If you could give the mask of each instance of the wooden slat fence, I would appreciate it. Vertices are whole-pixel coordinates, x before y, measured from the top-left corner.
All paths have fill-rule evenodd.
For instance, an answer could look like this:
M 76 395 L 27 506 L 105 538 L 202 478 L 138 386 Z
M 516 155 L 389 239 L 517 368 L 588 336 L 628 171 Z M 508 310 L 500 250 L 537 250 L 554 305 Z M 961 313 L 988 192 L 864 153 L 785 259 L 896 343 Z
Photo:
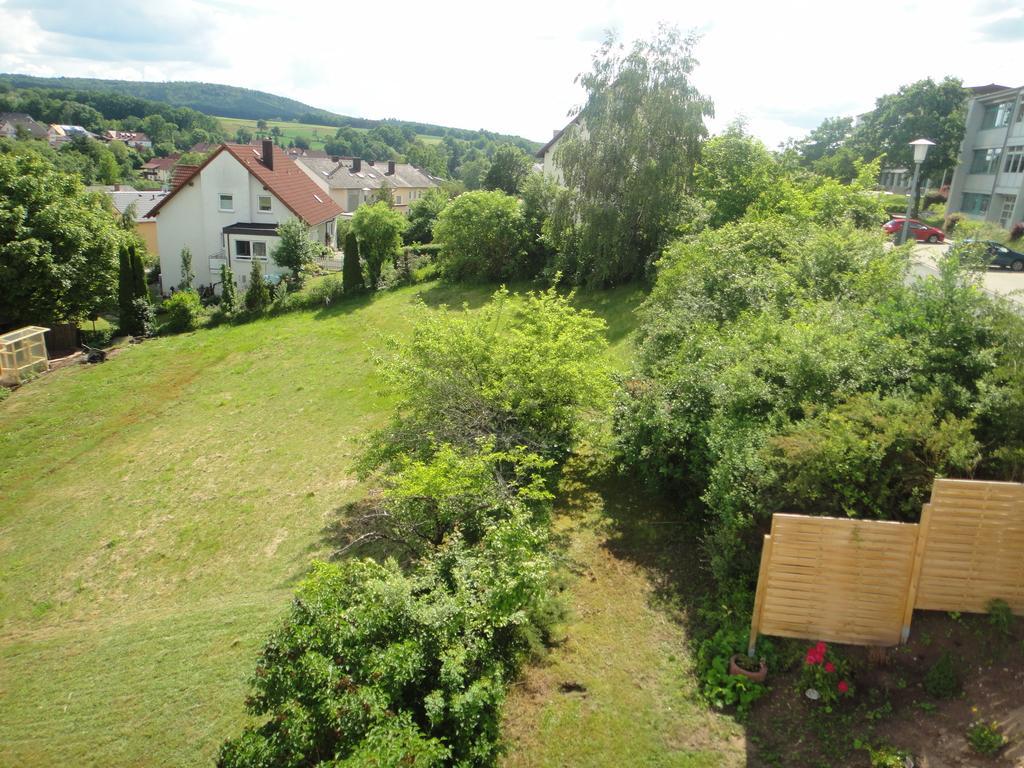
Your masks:
M 928 525 L 927 542 L 924 552 L 915 607 L 930 610 L 984 612 L 988 601 L 996 597 L 1005 600 L 1016 613 L 1024 614 L 1024 484 L 949 480 L 935 480 L 930 504 L 925 505 L 921 526 Z
M 907 639 L 914 608 L 982 612 L 991 598 L 1004 598 L 1015 612 L 1024 614 L 1024 484 L 952 480 L 936 480 L 930 504 L 924 506 L 920 525 L 783 514 L 774 515 L 770 534 L 765 536 L 750 635 L 751 654 L 758 634 L 765 634 L 864 645 L 893 645 Z

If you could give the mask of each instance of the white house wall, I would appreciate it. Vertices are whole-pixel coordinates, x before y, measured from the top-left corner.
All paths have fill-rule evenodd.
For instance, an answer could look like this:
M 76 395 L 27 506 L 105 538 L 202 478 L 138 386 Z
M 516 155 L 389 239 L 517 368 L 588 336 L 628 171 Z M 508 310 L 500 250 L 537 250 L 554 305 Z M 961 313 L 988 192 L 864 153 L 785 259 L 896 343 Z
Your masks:
M 156 218 L 163 291 L 167 292 L 180 281 L 180 251 L 187 246 L 192 253 L 195 278 L 194 284 L 197 288 L 219 282 L 219 265 L 211 271 L 210 259 L 225 251 L 224 228 L 237 223 L 283 224 L 296 217 L 286 206 L 228 152 L 222 151 L 160 210 Z M 278 241 L 276 237 L 267 235 L 231 235 L 230 239 L 230 264 L 237 283 L 245 285 L 252 265 L 250 260 L 237 261 L 234 252 L 234 242 L 239 239 L 266 243 L 269 260 L 261 262 L 265 275 L 287 274 L 291 271 L 279 267 L 271 258 Z M 328 231 L 333 236 L 332 222 L 325 222 L 309 228 L 310 239 L 323 244 Z M 235 209 L 230 212 L 220 210 L 220 194 L 232 194 Z M 259 212 L 258 196 L 271 196 L 271 212 Z

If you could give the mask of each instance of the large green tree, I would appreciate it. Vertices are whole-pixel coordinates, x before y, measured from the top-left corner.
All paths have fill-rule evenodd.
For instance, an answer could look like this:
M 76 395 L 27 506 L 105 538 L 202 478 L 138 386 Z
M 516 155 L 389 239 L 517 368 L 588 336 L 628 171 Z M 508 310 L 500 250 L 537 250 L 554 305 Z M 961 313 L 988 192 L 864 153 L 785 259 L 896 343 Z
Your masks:
M 309 230 L 305 223 L 297 218 L 293 218 L 278 226 L 277 232 L 279 240 L 278 244 L 272 255 L 275 263 L 292 271 L 294 279 L 298 279 L 302 270 L 313 262 L 316 257 L 318 249 L 316 244 L 309 238 Z
M 939 176 L 955 167 L 958 161 L 960 144 L 964 134 L 967 93 L 959 79 L 948 77 L 938 83 L 929 78 L 902 87 L 895 93 L 881 96 L 872 111 L 863 116 L 853 133 L 851 140 L 853 145 L 866 161 L 885 153 L 887 164 L 913 167 L 913 149 L 908 143 L 919 138 L 927 138 L 937 144 L 930 149 L 922 170 L 922 177 Z
M 525 275 L 525 261 L 528 233 L 520 202 L 516 198 L 499 191 L 474 191 L 458 196 L 442 211 L 434 228 L 435 240 L 441 247 L 439 261 L 442 272 L 446 278 L 458 281 L 497 281 Z
M 380 281 L 382 267 L 386 259 L 394 256 L 401 246 L 401 236 L 408 224 L 404 214 L 394 210 L 385 202 L 378 202 L 371 205 L 362 205 L 356 210 L 352 220 L 352 230 L 359 240 L 359 253 L 366 265 L 368 282 L 371 289 L 377 288 Z
M 88 193 L 74 176 L 56 171 L 46 160 L 34 153 L 5 153 L 0 148 L 0 322 L 18 325 L 76 321 L 113 307 L 118 285 L 118 254 L 121 246 L 128 236 L 110 213 L 102 194 Z
M 588 97 L 574 124 L 565 132 L 556 152 L 556 160 L 572 193 L 568 215 L 564 217 L 559 245 L 565 257 L 563 266 L 574 279 L 605 286 L 644 277 L 687 213 L 682 199 L 688 194 L 702 139 L 708 134 L 703 119 L 713 114 L 712 102 L 697 91 L 690 78 L 697 63 L 692 54 L 694 38 L 682 36 L 676 28 L 662 26 L 652 40 L 635 42 L 628 51 L 610 35 L 594 57 L 592 70 L 578 78 Z
M 749 206 L 771 187 L 779 175 L 776 161 L 761 142 L 747 133 L 742 122 L 737 121 L 730 125 L 725 133 L 710 140 L 703 147 L 700 161 L 695 172 L 695 194 L 708 205 L 710 213 L 710 224 L 716 227 L 742 217 Z
M 483 188 L 494 190 L 499 190 L 511 195 L 516 195 L 519 191 L 521 184 L 530 172 L 532 164 L 531 158 L 520 148 L 510 144 L 502 144 L 495 151 L 491 159 L 491 164 L 484 178 Z
M 442 188 L 436 188 L 427 191 L 423 196 L 415 200 L 410 204 L 408 217 L 409 227 L 405 234 L 406 243 L 430 243 L 433 239 L 433 231 L 436 220 L 449 201 L 449 196 Z

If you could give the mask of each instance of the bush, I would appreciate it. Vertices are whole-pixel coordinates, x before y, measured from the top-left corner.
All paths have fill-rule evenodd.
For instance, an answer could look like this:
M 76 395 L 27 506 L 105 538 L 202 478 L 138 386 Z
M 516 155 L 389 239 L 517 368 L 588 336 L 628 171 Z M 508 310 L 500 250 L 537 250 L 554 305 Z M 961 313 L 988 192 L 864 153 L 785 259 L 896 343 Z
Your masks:
M 1019 222 L 1014 224 L 1010 231 L 1009 242 L 1016 243 L 1024 237 L 1024 222 Z
M 731 624 L 721 627 L 697 646 L 696 662 L 703 698 L 712 706 L 718 709 L 734 708 L 740 717 L 746 716 L 752 705 L 768 691 L 767 685 L 753 681 L 746 677 L 729 675 L 729 661 L 733 655 L 745 651 L 750 628 L 739 624 Z M 770 642 L 761 638 L 756 658 L 772 654 Z
M 352 219 L 352 231 L 357 236 L 359 244 L 359 254 L 366 267 L 367 285 L 372 290 L 376 290 L 379 286 L 383 265 L 394 257 L 401 245 L 401 235 L 409 225 L 403 213 L 393 210 L 387 202 L 379 202 L 374 204 L 359 206 Z
M 162 307 L 168 318 L 164 326 L 168 331 L 181 332 L 194 330 L 198 326 L 203 314 L 203 307 L 198 294 L 193 290 L 182 290 L 175 293 L 163 303 Z
M 152 335 L 154 326 L 154 309 L 148 297 L 142 297 L 132 300 L 126 314 L 121 317 L 121 332 L 136 337 Z
M 531 276 L 525 274 L 527 234 L 526 223 L 518 200 L 500 191 L 474 191 L 460 196 L 451 202 L 441 213 L 434 228 L 435 241 L 440 245 L 439 264 L 443 277 L 456 281 L 499 281 Z
M 588 426 L 581 416 L 606 404 L 611 383 L 605 357 L 606 342 L 602 334 L 603 324 L 589 312 L 573 309 L 571 296 L 561 296 L 554 288 L 513 301 L 506 290 L 499 290 L 485 307 L 475 312 L 422 311 L 412 332 L 401 340 L 391 339 L 389 353 L 381 359 L 381 372 L 398 394 L 397 413 L 389 425 L 372 439 L 375 447 L 364 460 L 374 469 L 399 452 L 422 459 L 439 443 L 472 448 L 481 439 L 494 439 L 495 451 L 510 451 L 521 445 L 546 458 L 560 460 Z
M 1010 233 L 1000 227 L 993 222 L 973 220 L 964 218 L 957 226 L 958 239 L 966 239 L 989 240 L 1004 243 L 1009 242 Z
M 955 232 L 956 232 L 960 224 L 965 218 L 961 213 L 956 213 L 946 215 L 942 229 L 943 228 L 947 236 L 951 236 Z
M 305 295 L 305 305 L 311 307 L 319 307 L 328 306 L 340 300 L 345 294 L 343 280 L 336 275 L 329 275 L 311 285 Z
M 658 280 L 641 310 L 638 365 L 619 392 L 613 421 L 623 463 L 663 490 L 689 500 L 681 512 L 701 521 L 705 556 L 720 589 L 749 589 L 757 574 L 759 543 L 775 511 L 915 521 L 935 475 L 970 476 L 983 470 L 989 478 L 1010 480 L 1024 470 L 1024 378 L 1012 360 L 1024 339 L 1024 321 L 977 289 L 975 276 L 953 253 L 940 259 L 937 278 L 907 282 L 905 258 L 885 249 L 878 234 L 849 227 L 791 226 L 789 214 L 708 231 L 675 244 L 662 255 Z
M 298 591 L 290 615 L 266 645 L 251 681 L 250 712 L 266 719 L 223 746 L 218 764 L 227 767 L 286 763 L 316 765 L 354 758 L 398 733 L 403 736 L 391 745 L 398 766 L 416 764 L 417 755 L 427 755 L 427 765 L 489 765 L 499 754 L 500 709 L 506 685 L 513 679 L 530 646 L 530 621 L 545 592 L 549 570 L 542 536 L 520 517 L 493 525 L 479 547 L 471 547 L 455 536 L 411 574 L 403 574 L 393 561 L 349 560 L 336 564 L 317 563 Z
M 971 722 L 966 733 L 967 740 L 971 747 L 976 753 L 987 756 L 994 756 L 1009 742 L 1001 732 L 998 722 L 986 722 L 979 718 Z
M 247 311 L 255 313 L 262 313 L 269 307 L 271 300 L 270 288 L 264 278 L 259 260 L 253 260 L 249 280 L 244 299 L 245 307 Z
M 960 692 L 961 682 L 951 653 L 947 651 L 943 653 L 936 663 L 929 669 L 925 676 L 924 685 L 926 691 L 930 696 L 940 699 L 952 698 Z

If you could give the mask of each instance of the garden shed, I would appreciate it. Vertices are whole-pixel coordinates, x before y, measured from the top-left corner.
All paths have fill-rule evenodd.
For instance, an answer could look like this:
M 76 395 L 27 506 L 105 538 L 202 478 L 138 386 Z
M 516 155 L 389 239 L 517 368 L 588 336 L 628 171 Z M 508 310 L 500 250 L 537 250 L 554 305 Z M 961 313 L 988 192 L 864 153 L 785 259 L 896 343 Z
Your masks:
M 0 384 L 18 385 L 30 374 L 48 370 L 49 364 L 44 334 L 50 329 L 37 326 L 28 326 L 0 335 Z

